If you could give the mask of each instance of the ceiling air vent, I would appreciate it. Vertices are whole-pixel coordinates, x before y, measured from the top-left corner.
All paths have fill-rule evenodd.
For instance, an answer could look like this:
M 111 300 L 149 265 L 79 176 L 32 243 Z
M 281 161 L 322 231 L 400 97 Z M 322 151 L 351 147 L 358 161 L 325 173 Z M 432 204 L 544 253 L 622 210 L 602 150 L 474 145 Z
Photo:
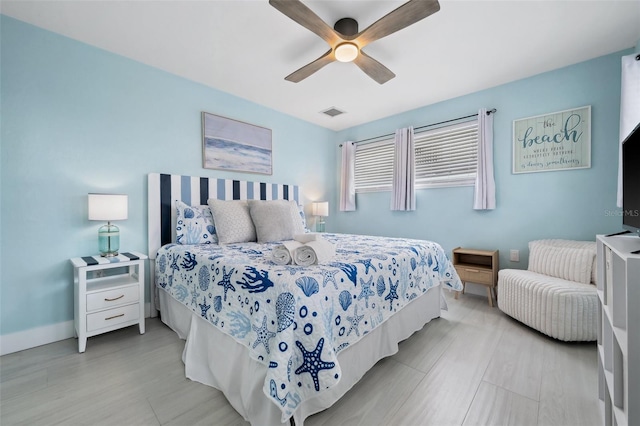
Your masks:
M 346 112 L 336 109 L 338 108 L 332 107 L 328 109 L 323 111 L 322 112 L 322 113 L 331 117 L 334 117 L 342 114 Z

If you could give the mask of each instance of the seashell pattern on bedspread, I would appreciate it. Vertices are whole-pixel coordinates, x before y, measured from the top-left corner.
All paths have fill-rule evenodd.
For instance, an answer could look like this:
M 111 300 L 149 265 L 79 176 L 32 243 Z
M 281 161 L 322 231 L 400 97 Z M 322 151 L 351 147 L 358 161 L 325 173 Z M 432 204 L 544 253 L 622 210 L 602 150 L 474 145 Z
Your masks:
M 288 419 L 299 404 L 338 383 L 342 374 L 337 358 L 338 353 L 356 342 L 413 300 L 439 284 L 460 291 L 462 286 L 456 271 L 439 244 L 427 241 L 327 233 L 323 237 L 337 246 L 336 254 L 330 262 L 314 266 L 278 265 L 273 261 L 271 251 L 281 243 L 247 243 L 227 245 L 166 245 L 158 251 L 156 263 L 156 285 L 228 335 L 248 348 L 252 358 L 268 366 L 263 390 L 282 411 L 282 421 Z

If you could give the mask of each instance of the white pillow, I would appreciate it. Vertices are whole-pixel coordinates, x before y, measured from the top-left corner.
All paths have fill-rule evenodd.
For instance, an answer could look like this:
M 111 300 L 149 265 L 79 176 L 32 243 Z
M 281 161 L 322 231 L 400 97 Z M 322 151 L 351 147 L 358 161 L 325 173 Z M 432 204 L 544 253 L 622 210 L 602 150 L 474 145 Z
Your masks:
M 180 200 L 176 200 L 175 204 L 177 213 L 176 219 L 176 244 L 216 244 L 218 240 L 212 214 L 209 206 L 190 206 Z
M 299 207 L 295 201 L 281 200 L 272 200 L 268 201 L 258 200 L 249 200 L 249 211 L 255 227 L 258 243 L 266 242 L 292 240 L 294 235 L 304 233 L 305 229 L 301 220 L 300 211 Z
M 564 247 L 571 248 L 586 249 L 592 252 L 593 261 L 592 262 L 591 283 L 596 285 L 597 279 L 597 272 L 596 245 L 595 241 L 582 241 L 559 239 L 544 239 L 540 240 L 531 241 L 529 245 L 534 244 L 538 244 L 549 245 L 557 247 Z
M 246 200 L 233 200 L 225 201 L 223 200 L 209 199 L 208 204 L 213 215 L 219 244 L 226 244 L 256 241 L 256 233 L 254 225 L 249 212 L 249 207 Z
M 587 284 L 591 283 L 591 277 L 593 254 L 591 250 L 580 248 L 560 247 L 531 242 L 530 247 L 529 263 L 528 270 L 531 271 L 567 280 Z

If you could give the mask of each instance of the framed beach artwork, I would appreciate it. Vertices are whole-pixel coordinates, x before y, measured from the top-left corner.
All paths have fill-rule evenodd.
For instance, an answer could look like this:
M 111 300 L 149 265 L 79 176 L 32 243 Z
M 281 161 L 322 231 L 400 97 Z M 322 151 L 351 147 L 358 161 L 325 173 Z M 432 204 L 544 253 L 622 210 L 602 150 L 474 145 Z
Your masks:
M 591 168 L 591 105 L 568 110 L 520 119 L 513 121 L 513 174 L 564 170 L 571 170 L 587 168 Z
M 272 130 L 266 128 L 208 113 L 202 111 L 203 159 L 203 167 L 207 169 L 214 169 L 272 175 Z

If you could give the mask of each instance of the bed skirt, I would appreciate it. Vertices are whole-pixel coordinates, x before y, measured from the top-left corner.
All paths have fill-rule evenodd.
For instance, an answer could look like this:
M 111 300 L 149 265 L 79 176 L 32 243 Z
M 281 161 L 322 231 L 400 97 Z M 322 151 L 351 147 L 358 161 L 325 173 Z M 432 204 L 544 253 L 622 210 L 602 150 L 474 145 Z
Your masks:
M 220 331 L 165 292 L 159 291 L 159 301 L 162 321 L 177 333 L 180 338 L 186 340 L 182 358 L 185 365 L 185 374 L 187 378 L 221 390 L 237 412 L 253 425 L 274 425 L 289 424 L 281 421 L 282 411 L 263 392 L 263 388 L 267 367 L 249 357 L 248 349 Z M 331 406 L 347 392 L 378 361 L 397 352 L 399 342 L 409 337 L 431 320 L 440 316 L 441 308 L 447 308 L 439 285 L 417 298 L 354 345 L 342 350 L 337 357 L 344 373 L 339 383 L 316 397 L 300 404 L 293 416 L 297 426 L 302 426 L 306 418 Z

